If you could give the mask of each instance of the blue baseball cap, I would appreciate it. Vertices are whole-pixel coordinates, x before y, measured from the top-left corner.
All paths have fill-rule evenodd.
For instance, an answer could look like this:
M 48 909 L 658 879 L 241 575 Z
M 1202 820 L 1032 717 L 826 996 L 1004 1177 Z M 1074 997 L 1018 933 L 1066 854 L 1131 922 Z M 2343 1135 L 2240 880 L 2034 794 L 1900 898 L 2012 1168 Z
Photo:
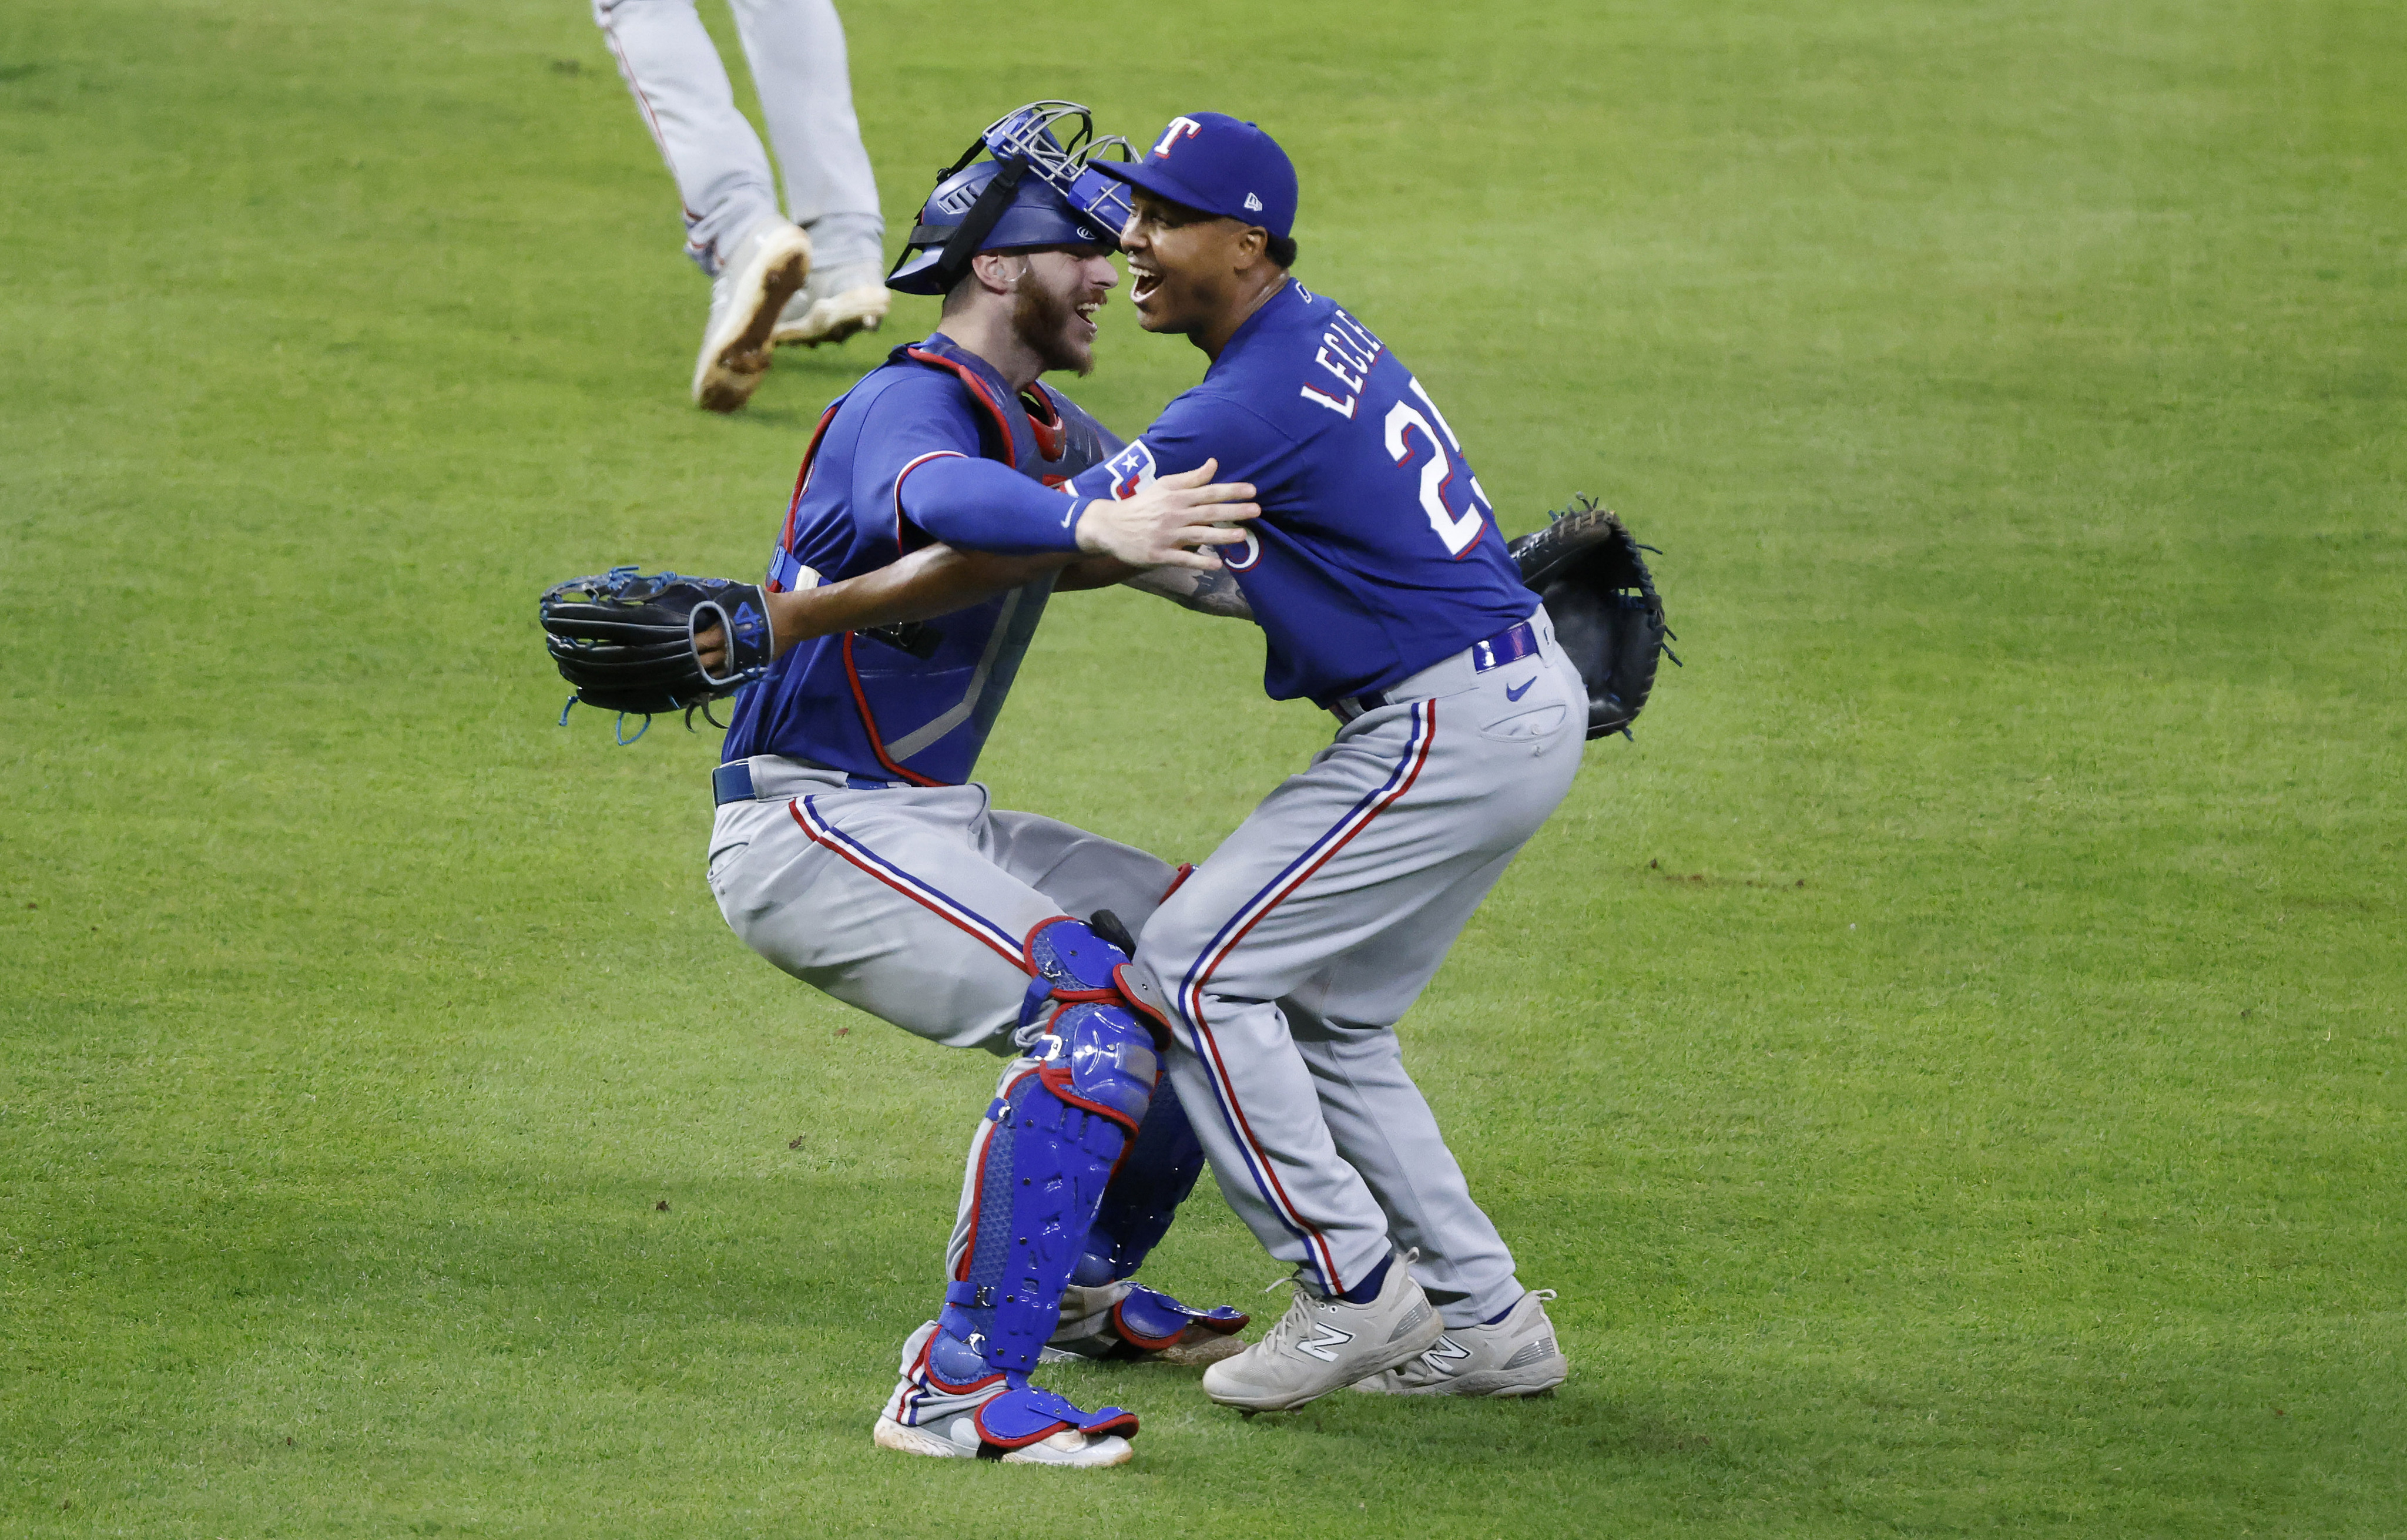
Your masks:
M 1290 235 L 1298 200 L 1298 181 L 1292 163 L 1277 143 L 1256 124 L 1212 111 L 1175 116 L 1143 156 L 1130 163 L 1097 160 L 1089 163 L 1091 170 L 1206 214 L 1228 217 L 1284 237 Z

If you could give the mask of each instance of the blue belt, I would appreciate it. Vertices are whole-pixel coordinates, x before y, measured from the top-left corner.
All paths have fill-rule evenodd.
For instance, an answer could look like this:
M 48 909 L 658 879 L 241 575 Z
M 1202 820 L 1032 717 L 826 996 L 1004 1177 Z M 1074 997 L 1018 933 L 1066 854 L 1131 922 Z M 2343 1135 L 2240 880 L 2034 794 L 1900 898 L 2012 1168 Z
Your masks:
M 1486 672 L 1537 654 L 1541 649 L 1538 635 L 1532 623 L 1524 620 L 1476 643 L 1469 649 L 1474 672 Z M 1384 692 L 1373 691 L 1336 699 L 1329 708 L 1346 722 L 1368 711 L 1394 704 Z
M 715 805 L 721 806 L 733 802 L 756 800 L 757 794 L 751 767 L 748 760 L 720 764 L 711 773 Z M 857 790 L 889 789 L 911 784 L 906 782 L 875 779 L 847 773 L 844 777 L 847 788 Z M 830 769 L 813 764 L 812 768 Z

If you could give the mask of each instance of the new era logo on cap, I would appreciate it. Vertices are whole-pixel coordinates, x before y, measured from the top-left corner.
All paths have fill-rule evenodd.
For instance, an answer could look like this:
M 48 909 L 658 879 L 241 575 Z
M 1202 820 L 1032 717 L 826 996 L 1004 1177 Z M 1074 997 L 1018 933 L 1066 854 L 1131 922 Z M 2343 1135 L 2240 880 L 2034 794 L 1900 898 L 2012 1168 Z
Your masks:
M 1258 224 L 1282 238 L 1291 234 L 1297 201 L 1295 168 L 1280 147 L 1256 124 L 1218 113 L 1200 112 L 1173 117 L 1144 159 L 1133 163 L 1094 161 L 1090 169 L 1198 211 Z

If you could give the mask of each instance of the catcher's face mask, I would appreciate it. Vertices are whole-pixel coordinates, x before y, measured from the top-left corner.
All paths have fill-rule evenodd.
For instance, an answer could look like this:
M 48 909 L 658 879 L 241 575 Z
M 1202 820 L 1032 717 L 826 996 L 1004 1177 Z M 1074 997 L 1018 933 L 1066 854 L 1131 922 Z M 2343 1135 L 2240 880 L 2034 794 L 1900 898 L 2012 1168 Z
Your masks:
M 980 252 L 1069 247 L 1117 248 L 1117 232 L 1128 217 L 1127 190 L 1090 168 L 1098 156 L 1132 154 L 1124 138 L 1094 139 L 1090 110 L 1075 104 L 1041 101 L 1019 108 L 991 125 L 940 176 L 887 286 L 899 292 L 924 294 L 947 293 L 968 271 L 971 257 Z M 982 150 L 993 158 L 976 161 Z

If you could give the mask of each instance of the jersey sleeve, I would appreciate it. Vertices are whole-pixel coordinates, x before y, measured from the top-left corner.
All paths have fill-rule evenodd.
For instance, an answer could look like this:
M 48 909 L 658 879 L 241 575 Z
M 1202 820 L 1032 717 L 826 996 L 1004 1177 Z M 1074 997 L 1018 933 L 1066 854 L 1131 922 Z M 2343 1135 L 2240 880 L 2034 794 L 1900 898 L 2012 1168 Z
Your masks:
M 1215 482 L 1255 482 L 1259 492 L 1267 492 L 1292 444 L 1281 431 L 1239 403 L 1204 391 L 1191 391 L 1173 401 L 1154 423 L 1107 460 L 1073 478 L 1065 490 L 1081 499 L 1105 497 L 1125 500 L 1157 478 L 1193 470 L 1208 459 L 1216 462 Z
M 1076 514 L 1093 500 L 1052 489 L 991 460 L 952 454 L 928 457 L 905 466 L 900 476 L 895 506 L 905 529 L 913 527 L 955 548 L 1008 554 L 1076 551 Z

